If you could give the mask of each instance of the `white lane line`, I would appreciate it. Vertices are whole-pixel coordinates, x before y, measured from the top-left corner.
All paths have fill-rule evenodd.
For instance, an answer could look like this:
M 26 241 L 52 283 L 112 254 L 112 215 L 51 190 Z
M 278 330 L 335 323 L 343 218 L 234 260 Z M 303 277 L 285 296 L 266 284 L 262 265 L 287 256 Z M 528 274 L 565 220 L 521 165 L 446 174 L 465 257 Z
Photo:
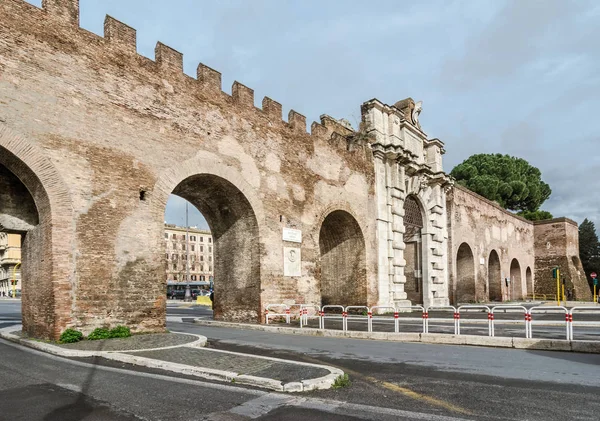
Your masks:
M 227 412 L 239 415 L 253 419 L 258 418 L 269 413 L 269 412 L 282 406 L 294 404 L 292 403 L 298 400 L 298 398 L 290 395 L 272 394 L 268 394 L 255 399 L 250 400 L 238 406 L 231 409 Z

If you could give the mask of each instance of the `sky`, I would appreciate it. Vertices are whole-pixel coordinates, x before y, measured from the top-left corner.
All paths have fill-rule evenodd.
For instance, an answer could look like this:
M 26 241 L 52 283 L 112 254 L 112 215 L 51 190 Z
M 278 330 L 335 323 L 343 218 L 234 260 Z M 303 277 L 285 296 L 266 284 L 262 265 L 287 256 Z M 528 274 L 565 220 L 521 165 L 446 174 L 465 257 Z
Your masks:
M 445 141 L 444 167 L 447 172 L 474 153 L 505 153 L 523 158 L 541 170 L 543 179 L 552 187 L 552 197 L 541 207 L 557 216 L 566 216 L 580 222 L 587 217 L 600 229 L 600 117 L 600 1 L 529 0 L 415 1 L 388 0 L 252 0 L 201 1 L 195 0 L 80 0 L 81 26 L 101 35 L 105 13 L 137 29 L 138 53 L 154 59 L 154 47 L 158 40 L 184 53 L 184 71 L 193 76 L 199 61 L 223 73 L 223 90 L 230 93 L 234 79 L 254 89 L 257 107 L 266 95 L 283 104 L 285 117 L 291 108 L 307 116 L 308 123 L 319 120 L 321 113 L 348 120 L 356 127 L 360 117 L 360 104 L 374 97 L 389 105 L 409 96 L 424 103 L 420 121 L 427 136 Z M 170 223 L 184 224 L 184 200 L 174 196 L 167 206 L 165 218 Z M 189 224 L 207 227 L 200 214 L 192 214 Z M 31 1 L 39 6 L 42 0 Z

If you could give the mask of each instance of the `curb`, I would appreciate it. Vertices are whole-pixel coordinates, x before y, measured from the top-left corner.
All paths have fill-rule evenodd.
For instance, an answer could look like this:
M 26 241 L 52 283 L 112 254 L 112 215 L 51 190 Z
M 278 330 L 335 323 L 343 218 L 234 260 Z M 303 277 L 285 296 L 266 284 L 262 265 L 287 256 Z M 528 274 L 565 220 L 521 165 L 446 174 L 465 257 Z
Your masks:
M 133 352 L 151 351 L 178 348 L 184 346 L 201 348 L 205 346 L 207 342 L 207 337 L 197 334 L 177 332 L 171 332 L 178 334 L 183 334 L 191 336 L 195 336 L 199 339 L 186 344 L 169 346 L 156 348 L 151 348 L 132 350 L 104 351 L 98 350 L 92 351 L 63 348 L 54 344 L 27 339 L 18 336 L 9 332 L 19 329 L 23 326 L 19 324 L 0 329 L 0 337 L 7 340 L 58 356 L 73 357 L 87 357 L 100 356 L 107 357 L 107 355 L 122 353 Z
M 301 392 L 322 389 L 328 389 L 332 387 L 338 377 L 345 373 L 341 370 L 331 366 L 300 362 L 269 357 L 219 350 L 213 350 L 203 349 L 207 352 L 215 352 L 239 355 L 297 365 L 317 367 L 328 370 L 330 374 L 317 378 L 285 383 L 274 379 L 259 377 L 205 367 L 199 367 L 153 359 L 129 354 L 126 352 L 138 352 L 185 347 L 203 348 L 207 340 L 205 336 L 186 333 L 185 334 L 200 337 L 197 341 L 181 345 L 140 350 L 120 351 L 84 351 L 67 349 L 47 343 L 22 338 L 9 332 L 22 328 L 20 324 L 0 329 L 0 337 L 27 347 L 62 357 L 101 357 L 112 360 L 151 368 L 155 368 L 182 374 L 213 380 L 223 381 L 283 392 Z
M 254 330 L 293 335 L 358 339 L 378 340 L 394 342 L 403 342 L 433 344 L 479 346 L 489 347 L 520 349 L 588 353 L 600 354 L 600 341 L 587 341 L 575 340 L 571 341 L 555 339 L 530 339 L 515 337 L 497 337 L 432 333 L 399 333 L 377 332 L 347 331 L 307 328 L 302 329 L 289 327 L 260 325 L 195 319 L 194 323 L 201 326 L 214 327 L 223 327 L 247 330 Z

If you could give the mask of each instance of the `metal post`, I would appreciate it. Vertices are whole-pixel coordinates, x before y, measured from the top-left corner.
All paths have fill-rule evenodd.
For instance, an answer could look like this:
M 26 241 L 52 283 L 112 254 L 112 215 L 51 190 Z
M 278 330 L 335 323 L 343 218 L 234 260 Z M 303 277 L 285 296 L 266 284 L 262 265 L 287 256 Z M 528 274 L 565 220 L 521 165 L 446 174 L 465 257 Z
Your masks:
M 188 203 L 186 200 L 186 283 L 184 301 L 187 302 L 191 302 L 192 300 L 190 287 L 189 282 L 190 277 L 189 264 L 189 234 L 188 211 Z
M 557 306 L 560 306 L 560 269 L 557 268 L 556 271 L 557 277 L 557 290 L 556 292 Z
M 17 268 L 21 265 L 21 262 L 18 262 L 13 269 L 13 281 L 12 285 L 13 291 L 12 298 L 15 299 L 16 297 L 16 282 L 17 284 L 16 276 L 16 272 Z

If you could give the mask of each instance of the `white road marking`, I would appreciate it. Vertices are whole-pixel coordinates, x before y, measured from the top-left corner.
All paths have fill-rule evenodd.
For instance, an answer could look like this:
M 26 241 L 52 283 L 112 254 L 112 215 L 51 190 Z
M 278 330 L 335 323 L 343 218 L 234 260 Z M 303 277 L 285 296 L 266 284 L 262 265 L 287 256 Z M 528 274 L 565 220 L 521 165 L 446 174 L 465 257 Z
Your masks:
M 227 412 L 243 416 L 249 419 L 257 418 L 269 412 L 282 406 L 291 406 L 314 409 L 324 412 L 351 415 L 355 417 L 359 416 L 363 419 L 379 419 L 383 416 L 402 417 L 413 420 L 444 421 L 467 421 L 467 419 L 401 410 L 390 408 L 347 403 L 347 402 L 326 399 L 306 398 L 296 395 L 291 395 L 280 393 L 272 393 L 235 386 L 211 383 L 195 380 L 150 373 L 134 371 L 120 368 L 109 367 L 77 361 L 49 354 L 7 341 L 0 339 L 0 343 L 20 350 L 56 361 L 81 367 L 90 368 L 97 370 L 134 376 L 213 389 L 250 395 L 258 397 L 245 402 Z M 78 386 L 66 384 L 58 384 L 58 386 L 72 390 L 78 391 Z M 214 418 L 217 414 L 210 414 L 206 419 Z

